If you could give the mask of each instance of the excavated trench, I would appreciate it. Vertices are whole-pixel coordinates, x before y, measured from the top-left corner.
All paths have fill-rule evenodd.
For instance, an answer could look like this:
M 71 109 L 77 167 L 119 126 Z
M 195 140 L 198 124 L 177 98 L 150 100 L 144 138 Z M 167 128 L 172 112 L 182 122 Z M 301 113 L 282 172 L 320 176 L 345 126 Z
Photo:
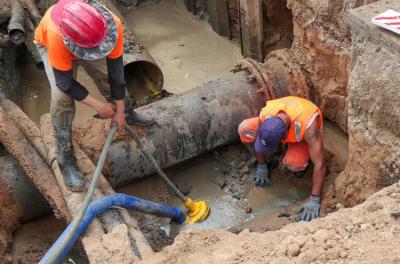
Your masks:
M 267 188 L 259 188 L 254 186 L 250 174 L 254 166 L 254 161 L 247 151 L 240 143 L 236 143 L 216 149 L 212 152 L 190 160 L 166 170 L 167 175 L 171 177 L 185 193 L 192 198 L 206 200 L 211 209 L 211 214 L 205 222 L 191 226 L 180 226 L 170 222 L 166 219 L 134 212 L 129 213 L 138 220 L 140 228 L 152 248 L 157 252 L 166 246 L 172 244 L 176 235 L 185 230 L 192 229 L 222 229 L 237 233 L 246 228 L 258 232 L 264 232 L 270 230 L 276 230 L 288 224 L 296 221 L 297 214 L 295 210 L 309 195 L 311 187 L 312 173 L 311 168 L 303 179 L 299 179 L 276 168 L 272 172 L 273 187 Z M 14 255 L 23 260 L 41 256 L 62 231 L 65 227 L 64 223 L 51 216 L 24 224 L 15 234 L 13 248 Z M 344 167 L 347 159 L 348 140 L 346 135 L 331 123 L 326 122 L 324 134 L 327 140 L 325 145 L 328 161 L 328 172 L 325 189 L 329 186 Z M 116 192 L 125 193 L 153 201 L 179 207 L 184 209 L 180 202 L 173 193 L 157 175 L 153 175 L 123 187 L 116 189 Z M 78 244 L 67 257 L 78 263 L 86 263 L 87 260 L 82 246 Z
M 236 233 L 246 228 L 256 231 L 276 230 L 294 221 L 297 216 L 294 209 L 310 195 L 312 169 L 301 180 L 276 168 L 272 170 L 273 187 L 267 188 L 254 188 L 250 174 L 254 166 L 254 160 L 238 141 L 230 145 L 221 147 L 210 153 L 192 159 L 168 169 L 167 173 L 190 198 L 206 200 L 211 209 L 211 214 L 205 222 L 192 226 L 179 226 L 169 223 L 166 219 L 130 212 L 138 220 L 141 230 L 155 251 L 159 251 L 167 245 L 171 244 L 177 234 L 190 228 L 213 229 L 225 229 Z M 229 71 L 241 58 L 239 45 L 215 34 L 211 29 L 209 24 L 194 17 L 181 6 L 171 1 L 164 1 L 157 5 L 147 5 L 141 9 L 132 10 L 125 15 L 128 25 L 137 33 L 164 73 L 166 90 L 173 93 L 179 93 L 211 80 L 228 76 Z M 14 235 L 13 254 L 17 260 L 23 263 L 38 259 L 62 231 L 65 227 L 64 223 L 52 216 L 24 224 Z M 38 122 L 41 115 L 48 112 L 50 99 L 49 88 L 45 74 L 33 65 L 28 65 L 23 68 L 20 86 L 23 91 L 22 103 L 23 109 L 33 121 Z M 325 184 L 325 190 L 329 190 L 337 175 L 344 169 L 348 154 L 348 136 L 333 124 L 327 121 L 324 128 L 328 166 L 328 174 Z M 183 208 L 180 202 L 156 174 L 115 190 L 146 199 Z M 67 263 L 87 263 L 87 258 L 79 243 L 66 259 Z M 77 113 L 74 123 L 78 124 L 84 122 L 96 113 L 77 102 Z M 101 98 L 91 79 L 83 72 L 78 72 L 78 80 L 87 87 L 95 97 Z M 137 80 L 130 79 L 130 71 L 137 71 L 134 65 L 126 71 L 127 85 L 137 84 Z M 291 40 L 291 36 L 287 36 L 288 44 Z

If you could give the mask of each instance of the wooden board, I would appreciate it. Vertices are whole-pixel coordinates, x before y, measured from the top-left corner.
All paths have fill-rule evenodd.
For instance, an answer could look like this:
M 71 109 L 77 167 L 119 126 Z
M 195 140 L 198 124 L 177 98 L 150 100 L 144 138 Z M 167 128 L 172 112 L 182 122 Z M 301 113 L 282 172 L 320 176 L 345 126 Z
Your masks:
M 207 8 L 209 15 L 210 20 L 209 20 L 212 27 L 215 32 L 222 36 L 226 36 L 229 37 L 231 36 L 230 32 L 229 17 L 228 8 L 228 4 L 227 0 L 207 0 Z
M 239 8 L 241 40 L 242 55 L 246 58 L 251 58 L 256 60 L 262 62 L 264 58 L 263 43 L 264 43 L 263 28 L 262 0 L 239 0 Z

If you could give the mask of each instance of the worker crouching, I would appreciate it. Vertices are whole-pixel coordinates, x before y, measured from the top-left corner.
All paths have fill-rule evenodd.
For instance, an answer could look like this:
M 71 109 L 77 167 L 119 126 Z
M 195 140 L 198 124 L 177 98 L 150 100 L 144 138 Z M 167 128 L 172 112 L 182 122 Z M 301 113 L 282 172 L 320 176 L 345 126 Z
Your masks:
M 51 101 L 50 112 L 56 140 L 56 158 L 64 178 L 64 182 L 67 188 L 73 191 L 81 191 L 84 186 L 84 179 L 77 167 L 71 142 L 71 127 L 75 114 L 75 100 L 83 103 L 94 109 L 101 118 L 112 118 L 112 124 L 117 124 L 120 130 L 124 128 L 127 123 L 141 125 L 151 125 L 154 121 L 146 116 L 142 116 L 133 110 L 134 100 L 126 94 L 123 63 L 123 27 L 120 19 L 99 3 L 93 0 L 89 3 L 81 0 L 61 0 L 47 10 L 35 32 L 35 41 L 44 64 L 46 73 L 51 87 Z M 99 101 L 90 95 L 87 89 L 76 80 L 77 69 L 81 66 L 93 80 L 100 92 L 105 97 L 106 102 Z
M 320 109 L 308 100 L 302 98 L 290 96 L 268 101 L 258 117 L 247 119 L 240 124 L 238 129 L 241 140 L 246 146 L 257 158 L 257 165 L 253 173 L 255 185 L 261 187 L 267 187 L 272 185 L 267 164 L 267 158 L 274 153 L 280 143 L 287 143 L 287 150 L 281 163 L 291 171 L 298 175 L 304 173 L 308 166 L 310 158 L 314 165 L 312 190 L 309 202 L 298 210 L 303 212 L 300 220 L 309 221 L 319 217 L 320 203 L 320 198 L 326 171 L 325 160 L 323 148 L 323 139 L 322 132 L 323 118 Z

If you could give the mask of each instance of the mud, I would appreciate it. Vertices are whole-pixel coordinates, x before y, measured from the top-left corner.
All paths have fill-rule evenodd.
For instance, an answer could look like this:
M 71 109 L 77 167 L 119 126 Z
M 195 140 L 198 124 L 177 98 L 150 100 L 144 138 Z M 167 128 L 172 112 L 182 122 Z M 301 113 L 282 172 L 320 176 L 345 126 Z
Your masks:
M 66 226 L 64 222 L 56 219 L 52 216 L 45 218 L 22 225 L 14 235 L 14 242 L 12 248 L 13 263 L 37 263 L 47 250 L 64 230 Z M 84 264 L 89 263 L 85 252 L 80 242 L 78 242 L 67 256 L 64 263 L 80 263 Z
M 10 193 L 9 193 L 2 190 L 7 190 L 7 185 L 4 181 L 4 173 L 3 170 L 0 174 L 0 205 L 1 203 L 0 212 L 0 257 L 6 259 L 11 258 L 10 250 L 12 239 L 11 233 L 15 231 L 19 223 L 19 219 L 22 215 L 22 210 L 13 200 L 13 198 Z
M 167 220 L 141 214 L 133 213 L 142 231 L 154 250 L 158 252 L 166 246 L 171 244 L 176 236 L 182 232 L 195 229 L 222 229 L 237 233 L 245 229 L 258 232 L 277 230 L 295 221 L 299 214 L 295 211 L 310 195 L 312 176 L 312 169 L 309 169 L 305 177 L 301 179 L 296 178 L 289 173 L 281 171 L 277 168 L 273 169 L 271 175 L 273 186 L 269 188 L 258 188 L 254 186 L 250 175 L 254 167 L 255 161 L 239 142 L 229 146 L 221 147 L 211 153 L 190 160 L 166 170 L 168 176 L 172 178 L 181 190 L 194 200 L 205 200 L 211 209 L 210 217 L 202 223 L 191 226 L 182 226 L 171 223 Z M 325 187 L 323 204 L 321 212 L 322 216 L 333 211 L 337 210 L 334 194 L 330 192 L 336 177 L 345 166 L 347 159 L 348 140 L 346 135 L 337 127 L 326 121 L 324 131 L 326 140 L 325 149 L 327 153 L 328 173 Z M 117 191 L 150 200 L 175 206 L 185 210 L 180 201 L 159 177 L 155 175 L 118 189 Z
M 218 230 L 197 231 L 193 230 L 181 233 L 176 239 L 174 244 L 168 247 L 151 259 L 147 259 L 142 263 L 192 263 L 194 258 L 199 263 L 263 263 L 267 262 L 272 263 L 374 263 L 378 262 L 387 263 L 397 263 L 400 259 L 400 253 L 397 249 L 400 245 L 398 220 L 390 215 L 398 211 L 400 184 L 395 184 L 371 196 L 365 203 L 350 209 L 342 209 L 323 218 L 309 223 L 303 222 L 289 225 L 277 231 L 272 232 L 256 233 L 245 230 L 237 235 L 226 231 Z

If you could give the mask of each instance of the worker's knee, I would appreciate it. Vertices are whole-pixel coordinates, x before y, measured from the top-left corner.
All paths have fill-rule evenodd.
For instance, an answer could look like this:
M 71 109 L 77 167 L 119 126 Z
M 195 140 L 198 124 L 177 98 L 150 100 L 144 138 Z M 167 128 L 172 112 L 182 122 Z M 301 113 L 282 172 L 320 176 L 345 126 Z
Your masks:
M 257 121 L 256 119 L 257 123 L 254 122 L 253 118 L 244 120 L 239 124 L 238 129 L 238 133 L 243 144 L 244 143 L 245 144 L 254 142 L 256 138 L 257 129 L 258 123 L 258 118 Z

